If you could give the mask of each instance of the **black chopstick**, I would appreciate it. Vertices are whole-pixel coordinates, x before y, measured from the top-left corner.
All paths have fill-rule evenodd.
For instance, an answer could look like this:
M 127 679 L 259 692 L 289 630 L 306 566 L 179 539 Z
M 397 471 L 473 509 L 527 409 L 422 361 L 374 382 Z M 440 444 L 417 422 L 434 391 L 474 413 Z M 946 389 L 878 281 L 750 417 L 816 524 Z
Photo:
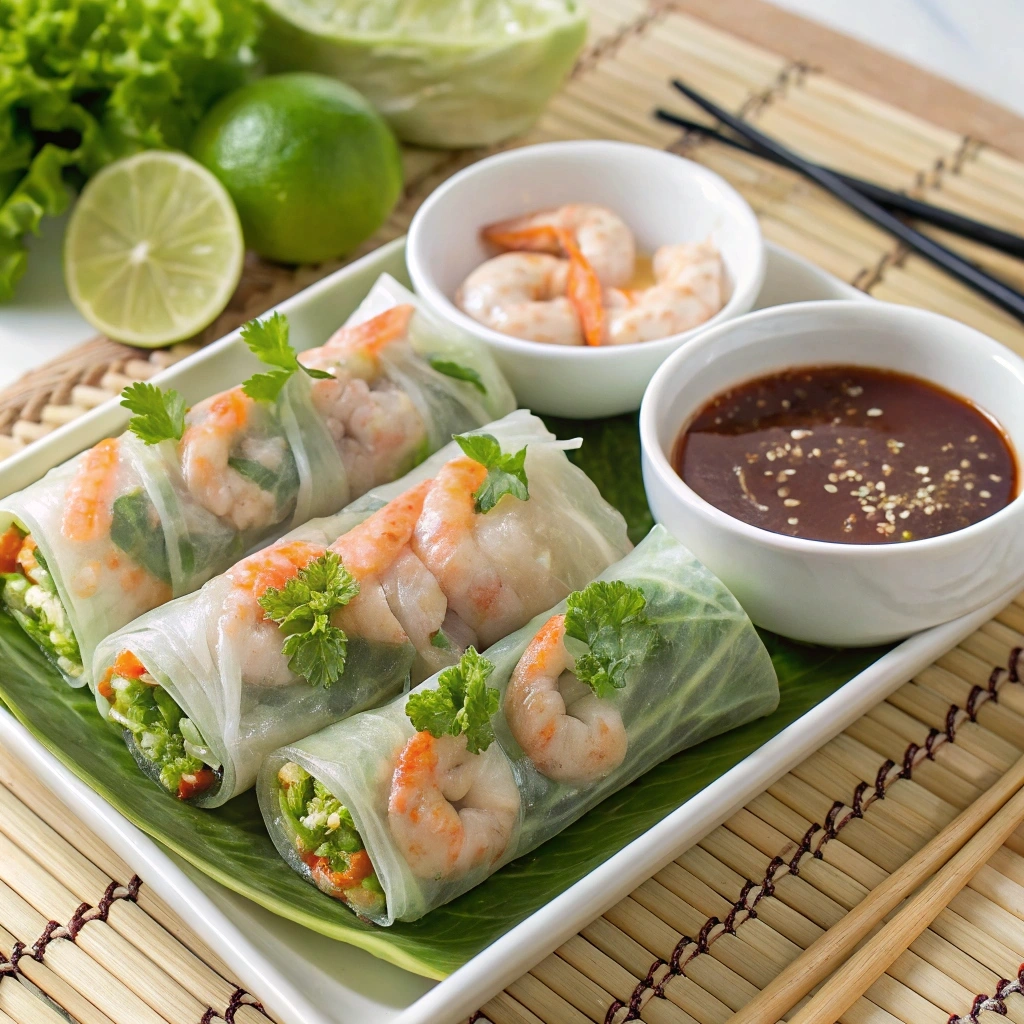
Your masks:
M 672 85 L 707 112 L 758 147 L 771 153 L 786 165 L 814 181 L 868 219 L 972 289 L 1024 322 L 1024 295 L 905 223 L 897 217 L 838 178 L 831 171 L 809 162 L 783 145 L 717 105 L 675 78 Z
M 872 182 L 827 168 L 842 181 L 890 211 L 895 210 L 917 219 L 1013 256 L 1024 258 L 1024 237 L 1015 234 L 898 192 L 887 189 Z M 785 163 L 774 154 L 718 131 L 712 127 L 674 114 L 659 107 L 654 113 L 658 119 L 686 130 L 712 138 L 721 143 L 779 164 Z

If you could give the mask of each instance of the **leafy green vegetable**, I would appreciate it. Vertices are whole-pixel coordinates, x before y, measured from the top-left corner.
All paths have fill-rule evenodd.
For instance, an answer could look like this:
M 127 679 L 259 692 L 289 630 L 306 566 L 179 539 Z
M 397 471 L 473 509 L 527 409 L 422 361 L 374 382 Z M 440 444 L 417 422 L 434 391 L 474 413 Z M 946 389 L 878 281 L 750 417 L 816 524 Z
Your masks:
M 568 595 L 565 619 L 565 634 L 586 644 L 589 651 L 575 659 L 575 673 L 580 680 L 588 684 L 599 698 L 610 696 L 614 689 L 625 687 L 629 669 L 644 662 L 659 641 L 658 629 L 648 622 L 645 612 L 646 600 L 641 590 L 616 579 L 612 581 L 595 581 L 582 590 Z
M 270 588 L 258 600 L 269 618 L 278 623 L 286 637 L 282 649 L 293 672 L 303 677 L 312 685 L 327 688 L 343 674 L 347 652 L 347 637 L 344 631 L 330 623 L 331 612 L 349 603 L 359 592 L 359 584 L 343 565 L 336 552 L 329 551 L 313 560 L 282 588 Z
M 465 455 L 487 468 L 487 477 L 474 494 L 476 513 L 488 513 L 506 493 L 524 501 L 529 499 L 528 481 L 525 469 L 526 446 L 513 454 L 504 454 L 496 437 L 488 434 L 453 435 Z
M 115 499 L 113 503 L 110 536 L 112 542 L 152 576 L 168 584 L 172 583 L 166 540 L 158 513 L 143 488 L 139 487 Z
M 286 865 L 267 836 L 254 792 L 244 793 L 217 810 L 201 810 L 160 793 L 139 771 L 117 732 L 98 725 L 94 699 L 87 688 L 72 689 L 11 619 L 0 613 L 0 695 L 13 713 L 58 759 L 135 824 L 216 881 L 281 916 L 337 940 L 353 944 L 407 970 L 436 979 L 446 976 L 646 831 L 878 659 L 888 648 L 838 650 L 799 644 L 761 631 L 780 681 L 781 704 L 775 713 L 678 754 L 601 804 L 534 853 L 508 865 L 472 891 L 414 923 L 382 929 L 360 920 L 341 902 L 327 898 Z M 582 451 L 569 453 L 597 482 L 602 492 L 626 516 L 632 538 L 639 541 L 652 524 L 640 477 L 635 415 L 603 421 L 552 421 L 559 436 L 583 435 L 587 441 Z
M 487 395 L 487 390 L 479 373 L 470 367 L 436 356 L 430 356 L 428 361 L 430 366 L 437 372 L 455 379 L 469 383 L 482 394 Z
M 255 374 L 243 383 L 242 390 L 254 400 L 272 402 L 276 400 L 281 390 L 293 374 L 300 369 L 314 379 L 331 379 L 332 375 L 326 371 L 306 367 L 299 363 L 296 352 L 289 342 L 289 326 L 287 317 L 277 311 L 265 320 L 254 319 L 246 323 L 241 329 L 241 337 L 249 349 L 265 364 L 276 368 L 267 372 Z
M 186 404 L 184 399 L 174 388 L 165 392 L 158 386 L 144 382 L 138 382 L 123 388 L 120 405 L 134 413 L 128 424 L 128 428 L 147 445 L 157 444 L 165 440 L 180 440 L 185 430 L 185 420 Z
M 444 670 L 439 674 L 437 688 L 412 694 L 407 701 L 406 712 L 417 731 L 427 731 L 434 737 L 466 735 L 468 752 L 476 753 L 486 750 L 495 737 L 490 719 L 497 712 L 499 705 L 499 690 L 486 686 L 486 681 L 493 670 L 494 665 L 470 646 L 463 655 L 459 663 Z
M 162 794 L 140 773 L 117 731 L 101 727 L 89 688 L 71 689 L 9 617 L 0 614 L 0 696 L 19 720 L 63 763 L 134 823 L 215 880 L 281 916 L 334 938 L 359 946 L 403 968 L 437 979 L 445 976 L 632 841 L 880 657 L 884 647 L 843 651 L 797 644 L 762 632 L 781 682 L 781 705 L 775 713 L 675 756 L 607 800 L 534 853 L 508 865 L 477 888 L 415 923 L 382 929 L 359 920 L 347 907 L 324 896 L 283 862 L 266 832 L 253 790 L 214 810 L 202 810 Z
M 129 733 L 141 757 L 152 766 L 153 773 L 168 792 L 177 795 L 181 790 L 183 776 L 197 774 L 206 767 L 203 761 L 187 753 L 179 726 L 182 716 L 182 710 L 163 688 L 115 675 L 111 680 L 113 697 L 110 712 L 111 719 Z
M 221 96 L 242 84 L 254 59 L 252 48 L 258 28 L 255 6 L 247 0 L 92 0 L 0 0 L 0 301 L 10 298 L 26 264 L 25 236 L 38 232 L 42 217 L 61 213 L 69 203 L 68 185 L 76 185 L 113 160 L 147 148 L 184 149 L 194 128 L 207 109 Z
M 431 646 L 443 650 L 452 650 L 453 646 L 450 640 L 442 629 L 438 629 L 431 638 Z

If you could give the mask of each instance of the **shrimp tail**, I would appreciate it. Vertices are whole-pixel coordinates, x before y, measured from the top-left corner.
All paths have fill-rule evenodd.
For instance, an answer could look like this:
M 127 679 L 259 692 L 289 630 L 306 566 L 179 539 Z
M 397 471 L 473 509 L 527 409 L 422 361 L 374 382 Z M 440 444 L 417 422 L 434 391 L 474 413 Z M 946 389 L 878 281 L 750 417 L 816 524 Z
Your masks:
M 406 336 L 414 308 L 411 304 L 401 304 L 390 308 L 370 319 L 359 324 L 344 326 L 334 333 L 322 348 L 334 351 L 360 351 L 370 355 L 376 355 L 390 344 Z
M 520 217 L 493 224 L 482 229 L 482 235 L 486 241 L 505 251 L 529 251 L 563 255 L 563 246 L 559 231 L 554 225 L 537 223 L 534 216 Z
M 570 264 L 567 285 L 567 295 L 580 319 L 586 345 L 599 347 L 605 339 L 605 311 L 600 281 L 593 267 L 580 250 L 575 238 L 570 231 L 563 229 L 558 232 L 559 242 L 569 258 Z

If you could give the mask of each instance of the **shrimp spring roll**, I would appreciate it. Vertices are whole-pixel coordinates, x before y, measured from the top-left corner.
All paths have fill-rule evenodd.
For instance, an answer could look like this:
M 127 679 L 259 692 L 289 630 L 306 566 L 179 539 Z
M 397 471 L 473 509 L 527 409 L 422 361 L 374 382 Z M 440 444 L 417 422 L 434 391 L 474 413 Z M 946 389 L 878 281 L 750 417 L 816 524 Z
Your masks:
M 253 785 L 261 761 L 272 749 L 397 695 L 409 681 L 415 683 L 452 664 L 470 647 L 486 648 L 591 578 L 630 549 L 624 521 L 536 417 L 520 410 L 474 434 L 462 435 L 396 484 L 375 489 L 334 517 L 314 521 L 239 563 L 195 593 L 158 608 L 102 642 L 96 656 L 97 704 L 102 714 L 121 728 L 139 766 L 173 795 L 213 807 Z
M 262 766 L 257 788 L 261 809 L 273 840 L 286 861 L 312 883 L 377 924 L 412 921 L 469 890 L 505 864 L 544 843 L 605 798 L 674 753 L 775 710 L 780 696 L 771 658 L 743 610 L 722 583 L 659 526 L 642 543 L 593 582 L 480 655 L 473 650 L 409 694 L 380 709 L 364 712 L 273 753 Z
M 514 398 L 489 355 L 473 341 L 441 328 L 418 308 L 412 294 L 385 274 L 347 324 L 323 346 L 297 355 L 289 345 L 287 320 L 279 314 L 246 325 L 242 338 L 270 369 L 187 410 L 181 396 L 141 382 L 126 389 L 123 402 L 134 414 L 125 435 L 105 440 L 0 503 L 0 583 L 3 605 L 74 686 L 86 682 L 97 642 L 143 612 L 194 590 L 256 545 L 314 517 L 332 514 L 376 485 L 396 479 L 459 432 L 477 427 L 514 408 Z

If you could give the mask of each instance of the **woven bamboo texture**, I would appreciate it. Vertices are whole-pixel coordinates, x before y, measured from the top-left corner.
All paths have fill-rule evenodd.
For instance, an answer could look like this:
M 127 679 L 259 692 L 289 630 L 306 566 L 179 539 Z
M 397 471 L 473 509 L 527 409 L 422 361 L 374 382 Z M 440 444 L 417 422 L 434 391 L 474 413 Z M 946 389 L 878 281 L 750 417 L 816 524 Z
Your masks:
M 473 1019 L 498 1024 L 720 1024 L 989 785 L 1024 751 L 1024 601 L 1020 597 L 989 623 L 895 693 L 481 1008 Z M 1024 328 L 790 173 L 717 145 L 689 138 L 649 118 L 652 107 L 663 104 L 697 120 L 702 116 L 666 86 L 676 74 L 815 159 L 1003 226 L 1024 232 L 1024 165 L 980 139 L 958 134 L 848 86 L 815 65 L 815 54 L 779 56 L 686 13 L 694 1 L 594 0 L 591 37 L 580 64 L 534 131 L 515 145 L 565 138 L 615 138 L 673 149 L 714 168 L 740 189 L 758 212 L 765 235 L 878 298 L 932 308 L 975 325 L 1024 354 Z M 61 1024 L 56 1004 L 82 1024 L 235 1021 L 254 1024 L 266 1019 L 211 951 L 134 877 L 130 870 L 0 751 L 0 1024 Z M 1019 831 L 897 962 L 842 1019 L 845 1024 L 979 1024 L 998 1014 L 1024 1024 L 1024 831 Z M 148 354 L 98 338 L 0 395 L 0 457 L 10 453 L 271 306 L 339 265 L 287 270 L 252 261 L 226 314 L 194 343 Z M 386 226 L 361 252 L 403 233 L 418 204 L 439 182 L 485 152 L 443 153 L 408 150 L 406 194 Z M 1024 288 L 1024 263 L 941 234 L 943 241 Z

